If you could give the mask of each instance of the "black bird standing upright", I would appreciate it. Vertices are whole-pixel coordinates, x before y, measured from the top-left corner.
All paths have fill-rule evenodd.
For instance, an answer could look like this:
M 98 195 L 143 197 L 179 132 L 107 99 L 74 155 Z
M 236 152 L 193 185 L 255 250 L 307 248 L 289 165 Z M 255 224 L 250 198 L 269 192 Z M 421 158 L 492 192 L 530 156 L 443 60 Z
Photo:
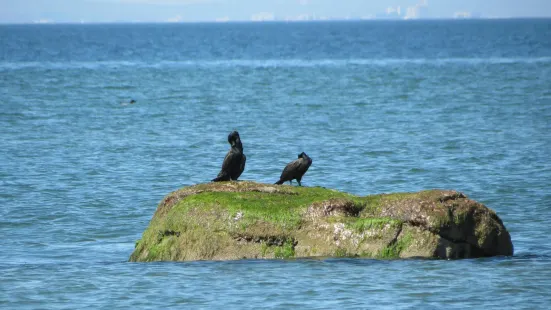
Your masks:
M 246 157 L 243 153 L 243 148 L 238 131 L 232 131 L 228 136 L 228 142 L 230 143 L 231 147 L 224 159 L 221 170 L 215 179 L 211 180 L 214 182 L 220 181 L 224 181 L 237 180 L 244 170 L 245 168 Z
M 312 159 L 305 153 L 303 152 L 298 155 L 298 159 L 291 162 L 287 164 L 282 173 L 279 180 L 275 184 L 282 185 L 285 181 L 289 181 L 292 185 L 292 180 L 296 179 L 300 187 L 301 185 L 301 180 L 303 176 L 306 172 L 312 163 Z

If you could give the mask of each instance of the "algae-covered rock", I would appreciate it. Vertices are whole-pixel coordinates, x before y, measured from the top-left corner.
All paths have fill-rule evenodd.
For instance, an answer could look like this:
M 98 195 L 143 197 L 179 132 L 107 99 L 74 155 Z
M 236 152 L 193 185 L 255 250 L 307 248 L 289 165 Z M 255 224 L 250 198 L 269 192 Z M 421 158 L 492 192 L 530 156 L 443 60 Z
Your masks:
M 404 258 L 414 257 L 435 258 L 470 258 L 513 254 L 513 247 L 509 233 L 494 211 L 456 191 L 431 190 L 414 193 L 381 194 L 361 197 L 338 191 L 317 187 L 299 187 L 270 185 L 251 182 L 221 182 L 196 185 L 184 188 L 167 195 L 159 205 L 149 225 L 131 256 L 129 261 L 169 261 L 259 259 L 264 258 L 339 257 Z

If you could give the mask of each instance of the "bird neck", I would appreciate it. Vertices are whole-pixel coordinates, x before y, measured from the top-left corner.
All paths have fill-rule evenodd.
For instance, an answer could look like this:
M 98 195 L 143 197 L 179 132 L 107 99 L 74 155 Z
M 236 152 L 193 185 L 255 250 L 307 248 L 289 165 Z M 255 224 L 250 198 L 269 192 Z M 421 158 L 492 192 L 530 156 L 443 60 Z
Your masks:
M 243 147 L 241 142 L 239 141 L 237 141 L 232 147 L 232 149 L 236 150 L 242 153 L 243 151 Z

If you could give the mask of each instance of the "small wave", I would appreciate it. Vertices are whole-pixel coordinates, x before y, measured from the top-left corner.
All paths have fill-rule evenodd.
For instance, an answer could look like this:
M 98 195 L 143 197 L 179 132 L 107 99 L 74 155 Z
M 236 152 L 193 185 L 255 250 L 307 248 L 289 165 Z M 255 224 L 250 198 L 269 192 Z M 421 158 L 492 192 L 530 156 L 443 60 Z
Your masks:
M 516 260 L 547 260 L 551 259 L 551 255 L 547 254 L 527 253 L 523 253 L 521 254 L 517 254 L 509 258 Z
M 494 57 L 492 58 L 390 58 L 368 59 L 361 58 L 353 59 L 324 59 L 310 60 L 298 59 L 232 60 L 200 60 L 145 62 L 141 61 L 96 61 L 74 62 L 0 62 L 0 70 L 14 70 L 31 68 L 42 69 L 113 69 L 129 67 L 142 68 L 156 68 L 160 69 L 169 68 L 192 67 L 223 67 L 251 67 L 255 68 L 302 67 L 333 67 L 356 66 L 379 66 L 410 65 L 435 65 L 458 64 L 470 65 L 491 64 L 522 64 L 551 63 L 551 57 L 528 57 L 506 58 Z

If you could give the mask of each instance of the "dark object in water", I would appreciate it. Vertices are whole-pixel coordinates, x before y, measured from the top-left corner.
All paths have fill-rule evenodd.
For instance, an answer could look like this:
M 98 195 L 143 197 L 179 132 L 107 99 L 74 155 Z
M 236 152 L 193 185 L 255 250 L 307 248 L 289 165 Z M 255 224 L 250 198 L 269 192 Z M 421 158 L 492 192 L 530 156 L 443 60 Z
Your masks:
M 228 136 L 228 142 L 230 143 L 231 147 L 224 159 L 221 170 L 215 179 L 212 180 L 213 182 L 237 180 L 245 169 L 246 157 L 243 153 L 243 148 L 238 131 L 232 131 Z
M 280 185 L 287 181 L 289 181 L 292 185 L 292 180 L 296 179 L 300 187 L 301 185 L 301 180 L 303 176 L 306 172 L 312 163 L 312 159 L 305 153 L 303 152 L 298 155 L 298 159 L 293 161 L 286 165 L 281 175 L 279 180 L 274 184 Z
M 125 106 L 129 104 L 133 104 L 137 102 L 133 99 L 129 100 L 131 101 L 123 101 L 119 103 L 124 106 Z

